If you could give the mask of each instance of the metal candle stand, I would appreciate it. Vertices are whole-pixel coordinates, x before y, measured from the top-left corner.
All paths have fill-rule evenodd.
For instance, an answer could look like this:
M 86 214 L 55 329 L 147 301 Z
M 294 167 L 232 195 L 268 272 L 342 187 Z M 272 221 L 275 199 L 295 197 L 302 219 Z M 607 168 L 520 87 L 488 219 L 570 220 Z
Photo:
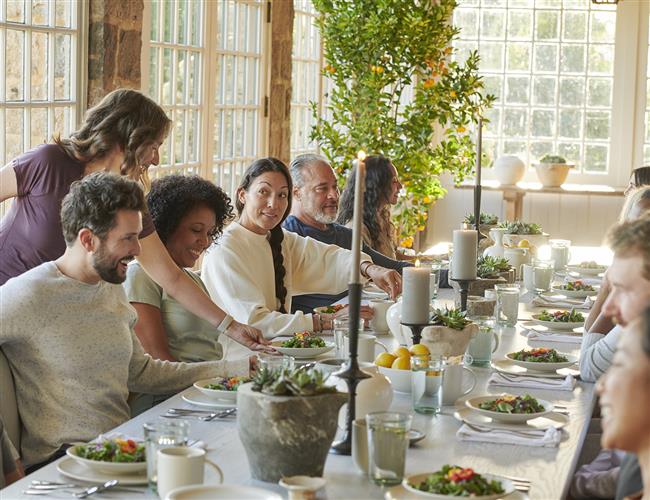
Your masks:
M 359 368 L 358 357 L 358 330 L 360 315 L 362 284 L 358 283 L 351 283 L 348 285 L 349 293 L 349 358 L 344 368 L 340 371 L 333 374 L 346 382 L 349 395 L 348 399 L 346 425 L 343 435 L 341 439 L 333 443 L 330 449 L 331 453 L 343 455 L 351 455 L 352 443 L 352 423 L 355 419 L 356 403 L 356 387 L 361 381 L 371 377 Z
M 414 323 L 405 323 L 401 322 L 400 324 L 407 327 L 411 330 L 412 334 L 412 339 L 413 345 L 419 344 L 421 341 L 421 336 L 423 329 L 429 326 L 433 326 L 433 323 L 420 324 Z
M 457 282 L 459 286 L 460 300 L 460 307 L 461 311 L 467 311 L 467 303 L 470 284 L 478 280 L 474 279 L 459 279 L 449 278 L 453 281 Z

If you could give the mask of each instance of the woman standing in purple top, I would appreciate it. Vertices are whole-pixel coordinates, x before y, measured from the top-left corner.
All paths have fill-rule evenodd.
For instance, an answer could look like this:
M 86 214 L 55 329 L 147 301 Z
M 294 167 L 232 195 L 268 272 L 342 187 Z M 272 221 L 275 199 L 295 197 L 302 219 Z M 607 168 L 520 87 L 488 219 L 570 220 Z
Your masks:
M 9 279 L 45 262 L 55 260 L 64 253 L 65 245 L 60 222 L 61 201 L 74 181 L 96 171 L 108 171 L 127 176 L 148 186 L 147 168 L 151 165 L 157 165 L 159 161 L 158 149 L 168 134 L 171 124 L 163 109 L 138 91 L 122 89 L 111 92 L 96 106 L 88 110 L 83 125 L 67 139 L 57 137 L 54 144 L 44 144 L 19 156 L 0 169 L 0 202 L 14 197 L 12 205 L 0 222 L 0 286 Z M 151 277 L 190 311 L 208 321 L 223 333 L 252 349 L 262 349 L 268 343 L 257 329 L 239 323 L 212 302 L 209 297 L 174 263 L 157 234 L 148 213 L 143 215 L 143 231 L 140 235 L 141 252 L 137 259 Z

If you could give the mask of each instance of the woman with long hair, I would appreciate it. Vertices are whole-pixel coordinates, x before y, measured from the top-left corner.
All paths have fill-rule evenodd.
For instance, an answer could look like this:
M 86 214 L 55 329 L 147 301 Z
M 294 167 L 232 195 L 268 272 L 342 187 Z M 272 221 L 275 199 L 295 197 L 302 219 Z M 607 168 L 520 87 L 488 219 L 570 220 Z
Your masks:
M 202 264 L 202 278 L 215 302 L 230 311 L 237 320 L 246 322 L 261 329 L 265 337 L 270 338 L 304 331 L 315 332 L 331 329 L 334 314 L 305 314 L 300 311 L 290 315 L 292 296 L 309 293 L 338 294 L 347 288 L 352 260 L 352 252 L 333 245 L 329 245 L 283 230 L 281 225 L 291 210 L 292 180 L 287 167 L 279 159 L 265 158 L 253 161 L 244 174 L 237 190 L 235 203 L 239 218 L 227 227 L 216 245 L 207 252 Z M 371 279 L 394 298 L 401 289 L 401 277 L 397 272 L 373 264 L 369 257 L 363 253 L 360 268 L 361 273 L 366 279 Z M 232 352 L 226 352 L 225 357 L 232 359 Z
M 629 180 L 629 183 L 624 192 L 624 195 L 627 196 L 633 190 L 641 187 L 650 185 L 650 166 L 643 166 L 633 170 Z
M 21 155 L 0 169 L 0 202 L 14 197 L 14 202 L 0 222 L 0 284 L 42 263 L 55 260 L 63 254 L 65 247 L 60 220 L 61 202 L 73 182 L 96 171 L 107 171 L 127 176 L 147 186 L 147 168 L 159 162 L 158 150 L 168 134 L 171 122 L 162 108 L 149 98 L 134 90 L 120 89 L 110 93 L 96 106 L 88 110 L 81 127 L 68 138 L 56 137 L 54 144 L 44 144 Z M 137 259 L 150 276 L 168 292 L 191 311 L 205 319 L 219 331 L 254 349 L 264 349 L 266 342 L 256 329 L 232 321 L 231 317 L 213 303 L 207 295 L 172 260 L 157 234 L 148 214 L 143 214 L 143 231 L 140 235 L 141 252 Z
M 397 203 L 399 193 L 402 187 L 395 168 L 389 159 L 380 155 L 374 155 L 366 158 L 365 163 L 366 168 L 364 202 L 363 233 L 364 243 L 380 253 L 394 259 L 398 258 L 395 227 L 391 221 L 391 206 Z M 356 177 L 356 167 L 354 167 L 348 177 L 346 185 L 341 195 L 339 212 L 337 220 L 339 224 L 348 225 L 352 223 L 354 203 L 354 196 Z

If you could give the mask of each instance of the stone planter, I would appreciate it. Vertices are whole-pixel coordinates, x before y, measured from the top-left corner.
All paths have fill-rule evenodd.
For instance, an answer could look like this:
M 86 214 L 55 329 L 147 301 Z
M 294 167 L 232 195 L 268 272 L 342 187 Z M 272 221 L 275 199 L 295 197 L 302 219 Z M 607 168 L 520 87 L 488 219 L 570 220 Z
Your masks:
M 340 407 L 347 401 L 348 395 L 338 392 L 305 397 L 289 396 L 272 396 L 253 391 L 249 382 L 238 389 L 238 415 L 237 422 L 239 437 L 245 449 L 249 464 L 251 475 L 254 479 L 276 483 L 283 477 L 301 475 L 322 477 L 326 459 L 337 429 L 337 419 Z
M 565 182 L 570 170 L 575 166 L 571 164 L 553 163 L 540 163 L 535 165 L 537 176 L 544 187 L 560 187 Z
M 502 277 L 496 278 L 486 278 L 484 279 L 480 278 L 475 281 L 470 283 L 468 295 L 483 296 L 485 290 L 494 288 L 494 284 L 504 283 L 508 282 L 506 278 Z M 456 307 L 458 307 L 460 303 L 460 287 L 456 281 L 451 280 L 450 283 L 455 292 L 455 299 Z
M 467 307 L 467 317 L 470 317 L 493 316 L 496 303 L 496 299 L 491 299 L 480 296 L 468 296 Z
M 468 325 L 462 330 L 457 330 L 442 326 L 436 326 L 428 327 L 423 329 L 421 343 L 428 347 L 432 355 L 453 356 L 460 356 L 464 354 L 471 339 L 478 330 L 478 325 L 473 323 Z
M 512 268 L 508 270 L 496 274 L 501 277 L 505 279 L 507 283 L 515 283 L 516 279 L 516 269 Z

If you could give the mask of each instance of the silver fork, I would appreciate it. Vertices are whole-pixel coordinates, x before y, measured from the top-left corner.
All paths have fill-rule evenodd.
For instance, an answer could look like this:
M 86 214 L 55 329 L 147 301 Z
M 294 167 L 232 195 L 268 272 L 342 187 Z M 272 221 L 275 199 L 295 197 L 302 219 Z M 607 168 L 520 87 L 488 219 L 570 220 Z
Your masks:
M 223 418 L 233 414 L 236 412 L 236 408 L 232 408 L 218 413 L 205 416 L 200 416 L 199 419 L 200 420 L 208 422 L 217 419 Z

